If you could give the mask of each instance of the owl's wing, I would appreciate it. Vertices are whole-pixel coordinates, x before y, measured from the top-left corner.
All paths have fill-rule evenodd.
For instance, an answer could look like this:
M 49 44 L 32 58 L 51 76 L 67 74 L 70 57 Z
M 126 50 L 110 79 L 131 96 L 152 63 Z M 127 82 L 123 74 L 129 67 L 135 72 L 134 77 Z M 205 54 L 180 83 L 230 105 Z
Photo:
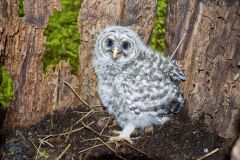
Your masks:
M 177 81 L 186 80 L 186 76 L 185 75 L 179 66 L 176 62 L 176 61 L 169 58 L 164 57 L 159 55 L 159 54 L 149 50 L 148 50 L 144 52 L 144 54 L 148 60 L 149 61 L 155 61 L 158 65 L 161 71 L 170 77 L 172 80 Z
M 186 76 L 185 75 L 181 69 L 178 65 L 175 60 L 172 60 L 168 58 L 162 57 L 159 58 L 161 59 L 160 62 L 161 63 L 160 68 L 161 70 L 168 75 L 175 81 L 177 81 L 186 80 Z

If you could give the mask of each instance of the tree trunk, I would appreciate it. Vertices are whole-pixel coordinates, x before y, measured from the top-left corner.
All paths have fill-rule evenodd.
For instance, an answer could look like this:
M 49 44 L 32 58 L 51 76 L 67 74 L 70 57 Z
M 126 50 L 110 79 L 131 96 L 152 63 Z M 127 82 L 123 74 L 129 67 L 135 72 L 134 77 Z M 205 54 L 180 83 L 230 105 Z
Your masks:
M 119 1 L 104 0 L 96 1 L 86 0 L 82 3 L 79 20 L 80 27 L 79 29 L 81 37 L 80 56 L 80 67 L 78 76 L 80 81 L 80 96 L 90 104 L 94 105 L 98 105 L 100 104 L 97 93 L 96 84 L 96 76 L 94 71 L 92 67 L 92 60 L 95 40 L 97 35 L 99 34 L 101 30 L 110 25 L 117 25 L 126 26 L 138 32 L 144 41 L 148 42 L 151 32 L 155 23 L 156 17 L 156 9 L 157 5 L 155 0 L 137 0 L 139 1 L 131 0 L 117 0 Z
M 8 109 L 4 125 L 7 127 L 20 126 L 24 126 L 32 124 L 38 121 L 47 114 L 60 107 L 69 105 L 75 97 L 73 93 L 65 86 L 63 84 L 61 80 L 63 78 L 74 86 L 77 82 L 76 77 L 72 76 L 71 74 L 69 65 L 63 61 L 59 63 L 55 72 L 49 70 L 48 74 L 44 76 L 41 60 L 45 50 L 44 46 L 46 39 L 43 34 L 44 29 L 46 28 L 49 16 L 53 14 L 53 10 L 60 10 L 61 8 L 59 0 L 51 1 L 53 0 L 24 0 L 25 16 L 21 18 L 18 15 L 18 4 L 17 0 L 0 0 L 0 55 L 4 57 L 4 63 L 5 67 L 9 72 L 13 80 L 14 90 L 15 96 Z
M 212 1 L 208 0 L 198 1 L 181 0 L 177 1 L 169 1 L 166 30 L 167 53 L 171 53 L 176 47 L 185 32 L 187 34 L 185 41 L 174 58 L 181 61 L 187 77 L 186 83 L 184 83 L 183 88 L 186 99 L 186 105 L 189 111 L 189 114 L 193 119 L 198 120 L 203 117 L 205 123 L 212 129 L 217 131 L 220 136 L 227 138 L 235 138 L 239 135 L 240 123 L 240 75 L 239 77 L 240 65 L 240 2 L 237 0 L 230 1 L 226 0 Z

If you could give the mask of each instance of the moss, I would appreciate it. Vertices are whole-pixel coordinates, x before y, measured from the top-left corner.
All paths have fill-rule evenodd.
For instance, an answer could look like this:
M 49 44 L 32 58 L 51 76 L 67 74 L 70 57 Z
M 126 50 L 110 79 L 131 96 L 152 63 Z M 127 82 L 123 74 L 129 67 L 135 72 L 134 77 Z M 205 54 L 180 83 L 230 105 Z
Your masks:
M 165 22 L 167 6 L 167 0 L 158 0 L 157 16 L 157 20 L 153 30 L 153 32 L 151 40 L 151 47 L 152 49 L 161 53 L 163 53 L 165 48 L 165 38 L 164 40 L 165 32 Z
M 1 74 L 0 72 L 1 79 L 0 77 L 1 80 L 0 81 L 1 81 L 0 86 L 0 107 L 1 105 L 4 109 L 5 108 L 9 105 L 8 104 L 13 97 L 14 97 L 13 86 L 12 81 L 10 76 L 7 72 L 4 67 L 1 67 L 0 70 Z
M 45 72 L 48 65 L 50 65 L 50 67 L 55 68 L 57 64 L 61 59 L 68 60 L 69 60 L 72 67 L 72 72 L 76 74 L 79 63 L 79 56 L 78 51 L 80 40 L 80 36 L 78 32 L 78 26 L 77 21 L 79 10 L 81 5 L 81 1 L 77 0 L 62 0 L 62 11 L 60 12 L 54 12 L 54 16 L 50 17 L 48 25 L 46 29 L 45 30 L 44 34 L 47 38 L 46 47 L 46 51 L 44 56 L 42 60 L 44 67 Z

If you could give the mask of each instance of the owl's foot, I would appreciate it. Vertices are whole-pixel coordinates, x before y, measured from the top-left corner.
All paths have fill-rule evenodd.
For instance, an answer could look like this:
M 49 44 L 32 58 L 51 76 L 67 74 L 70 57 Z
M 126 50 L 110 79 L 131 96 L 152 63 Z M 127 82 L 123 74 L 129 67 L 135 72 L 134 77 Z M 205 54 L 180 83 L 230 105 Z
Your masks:
M 116 135 L 120 135 L 122 132 L 123 131 L 113 130 L 112 133 Z
M 116 136 L 117 137 L 112 137 L 108 140 L 111 142 L 117 142 L 122 141 L 126 141 L 131 144 L 133 145 L 134 144 L 130 137 L 126 137 Z
M 110 143 L 111 142 L 123 141 L 124 140 L 130 143 L 131 144 L 133 144 L 133 142 L 130 138 L 130 136 L 135 129 L 135 126 L 132 124 L 130 123 L 125 126 L 124 127 L 122 131 L 119 131 L 113 130 L 114 135 L 115 134 L 119 134 L 119 135 L 115 137 L 111 137 L 110 139 Z

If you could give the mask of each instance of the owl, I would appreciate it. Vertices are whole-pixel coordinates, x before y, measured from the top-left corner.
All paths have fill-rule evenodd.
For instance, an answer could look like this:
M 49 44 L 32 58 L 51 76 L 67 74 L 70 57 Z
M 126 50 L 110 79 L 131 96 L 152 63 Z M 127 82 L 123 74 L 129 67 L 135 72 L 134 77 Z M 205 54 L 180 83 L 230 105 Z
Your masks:
M 185 80 L 186 77 L 176 62 L 168 58 L 158 54 L 148 48 L 134 31 L 125 27 L 119 26 L 111 26 L 104 29 L 97 38 L 95 45 L 95 52 L 93 60 L 93 67 L 96 73 L 98 82 L 98 94 L 103 105 L 109 114 L 116 118 L 118 125 L 123 129 L 118 134 L 118 136 L 109 138 L 112 141 L 126 140 L 132 143 L 130 136 L 136 128 L 144 129 L 146 127 L 150 125 L 161 125 L 168 121 L 173 115 L 179 111 L 184 102 L 184 98 L 179 86 L 179 82 Z

